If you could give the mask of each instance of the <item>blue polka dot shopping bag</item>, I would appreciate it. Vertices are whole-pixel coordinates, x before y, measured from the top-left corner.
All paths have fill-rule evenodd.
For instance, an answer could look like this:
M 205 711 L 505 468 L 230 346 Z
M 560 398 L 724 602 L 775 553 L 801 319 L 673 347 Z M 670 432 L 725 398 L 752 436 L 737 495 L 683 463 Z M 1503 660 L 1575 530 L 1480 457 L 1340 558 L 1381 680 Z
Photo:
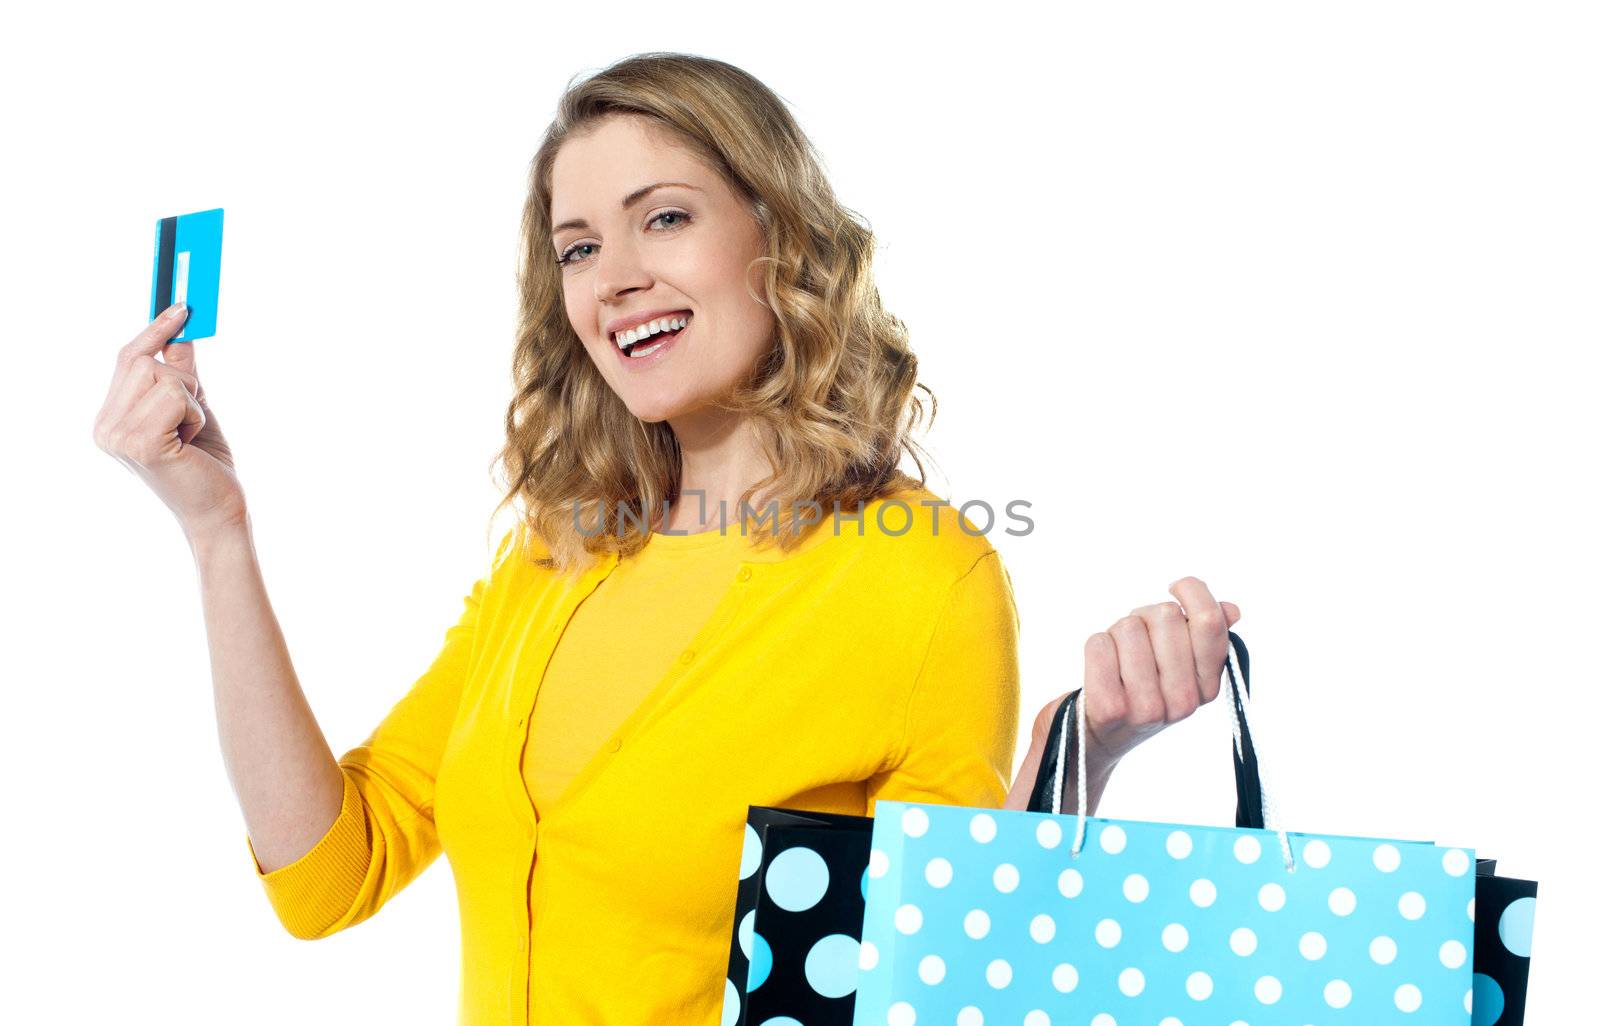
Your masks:
M 1475 851 L 1420 841 L 1290 832 L 1273 827 L 1270 794 L 1262 788 L 1248 725 L 1248 691 L 1237 688 L 1232 663 L 1249 672 L 1239 636 L 1229 633 L 1233 649 L 1222 681 L 1234 734 L 1235 769 L 1240 773 L 1240 822 L 1251 820 L 1259 800 L 1263 825 L 1224 827 L 1121 820 L 1084 816 L 1083 721 L 1075 701 L 1064 702 L 1048 783 L 1055 810 L 1076 749 L 1079 785 L 1077 815 L 879 801 L 873 825 L 853 1021 L 858 1026 L 1381 1026 L 1469 1026 L 1486 989 L 1474 986 Z
M 743 840 L 721 1026 L 845 1026 L 858 1023 L 942 1023 L 1224 1024 L 1467 1021 L 1444 1004 L 1436 1017 L 1432 981 L 1413 961 L 1445 978 L 1470 956 L 1471 1026 L 1522 1026 L 1537 883 L 1495 876 L 1495 860 L 1479 858 L 1464 918 L 1472 938 L 1444 935 L 1464 892 L 1439 897 L 1464 875 L 1471 852 L 1420 842 L 1277 833 L 1265 828 L 1267 806 L 1244 700 L 1250 692 L 1249 655 L 1238 635 L 1230 635 L 1244 693 L 1229 678 L 1238 830 L 1059 816 L 1080 694 L 1072 693 L 1054 718 L 1028 808 L 1048 815 L 883 803 L 879 839 L 870 818 L 752 806 Z M 1295 858 L 1296 884 L 1268 867 Z M 1321 1013 L 1295 1019 L 1297 994 Z M 863 945 L 863 916 L 878 924 Z M 876 894 L 874 916 L 866 914 L 869 891 Z M 937 844 L 942 850 L 921 857 L 917 849 Z

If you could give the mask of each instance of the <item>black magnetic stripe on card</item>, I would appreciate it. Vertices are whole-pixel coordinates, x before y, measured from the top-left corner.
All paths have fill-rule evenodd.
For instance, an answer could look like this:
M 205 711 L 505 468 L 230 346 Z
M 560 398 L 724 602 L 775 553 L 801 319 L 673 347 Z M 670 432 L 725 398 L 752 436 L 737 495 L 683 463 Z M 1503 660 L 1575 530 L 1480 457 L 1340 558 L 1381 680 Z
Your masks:
M 163 218 L 160 223 L 156 283 L 156 298 L 154 314 L 158 315 L 172 304 L 173 281 L 176 241 L 177 217 Z

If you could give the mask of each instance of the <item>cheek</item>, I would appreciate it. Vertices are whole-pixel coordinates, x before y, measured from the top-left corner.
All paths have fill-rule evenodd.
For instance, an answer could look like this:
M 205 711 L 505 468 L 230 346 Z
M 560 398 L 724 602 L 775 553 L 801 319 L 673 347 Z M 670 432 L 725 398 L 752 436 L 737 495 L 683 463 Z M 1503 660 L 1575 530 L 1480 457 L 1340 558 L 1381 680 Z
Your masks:
M 760 253 L 747 256 L 733 247 L 720 247 L 704 254 L 694 263 L 693 280 L 685 280 L 685 288 L 694 290 L 689 293 L 715 299 L 718 309 L 719 321 L 744 341 L 740 345 L 762 348 L 770 337 L 775 321 L 770 310 L 757 299 L 762 289 L 760 267 L 750 268 L 751 261 Z
M 675 254 L 670 267 L 661 268 L 664 277 L 672 279 L 691 295 L 714 296 L 723 303 L 730 297 L 740 297 L 749 302 L 745 292 L 745 267 L 757 254 L 749 251 L 749 240 L 736 234 L 706 232 Z
M 594 325 L 596 318 L 596 312 L 592 301 L 586 302 L 579 298 L 577 289 L 568 287 L 564 291 L 565 310 L 570 327 L 581 341 L 585 349 L 592 354 L 604 354 L 596 339 Z

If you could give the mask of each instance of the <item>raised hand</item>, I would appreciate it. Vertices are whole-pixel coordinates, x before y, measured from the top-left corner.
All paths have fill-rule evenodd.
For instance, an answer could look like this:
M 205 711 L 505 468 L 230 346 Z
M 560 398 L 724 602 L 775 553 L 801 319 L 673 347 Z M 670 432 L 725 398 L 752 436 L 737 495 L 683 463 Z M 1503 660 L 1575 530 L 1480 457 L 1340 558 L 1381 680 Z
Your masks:
M 177 304 L 151 322 L 119 351 L 111 385 L 93 426 L 93 441 L 147 483 L 173 512 L 190 539 L 200 532 L 240 525 L 247 519 L 243 492 L 234 470 L 233 455 L 208 404 L 195 370 L 193 342 L 167 342 L 183 325 L 187 308 Z
M 1088 785 L 1091 813 L 1114 766 L 1134 748 L 1217 697 L 1228 646 L 1227 632 L 1242 615 L 1236 604 L 1217 601 L 1203 581 L 1191 576 L 1175 581 L 1168 589 L 1176 600 L 1138 607 L 1104 631 L 1090 636 L 1085 645 L 1084 686 L 1079 708 L 1086 711 Z M 1035 781 L 1051 721 L 1065 693 L 1045 705 L 1034 721 L 1029 750 L 1006 802 L 1006 808 L 1025 808 Z M 1069 770 L 1076 774 L 1076 760 Z

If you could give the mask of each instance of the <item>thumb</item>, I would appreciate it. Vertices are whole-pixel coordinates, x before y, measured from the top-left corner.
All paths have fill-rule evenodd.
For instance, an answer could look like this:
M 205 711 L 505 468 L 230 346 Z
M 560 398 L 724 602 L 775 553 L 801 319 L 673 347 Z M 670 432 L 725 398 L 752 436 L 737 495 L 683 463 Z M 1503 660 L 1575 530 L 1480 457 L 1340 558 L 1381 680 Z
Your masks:
M 152 356 L 166 348 L 168 340 L 180 331 L 188 316 L 188 306 L 180 303 L 170 307 L 155 318 L 129 342 L 127 349 L 132 356 Z
M 1239 607 L 1232 603 L 1223 601 L 1219 603 L 1225 615 L 1227 625 L 1230 629 L 1241 617 L 1241 613 Z

